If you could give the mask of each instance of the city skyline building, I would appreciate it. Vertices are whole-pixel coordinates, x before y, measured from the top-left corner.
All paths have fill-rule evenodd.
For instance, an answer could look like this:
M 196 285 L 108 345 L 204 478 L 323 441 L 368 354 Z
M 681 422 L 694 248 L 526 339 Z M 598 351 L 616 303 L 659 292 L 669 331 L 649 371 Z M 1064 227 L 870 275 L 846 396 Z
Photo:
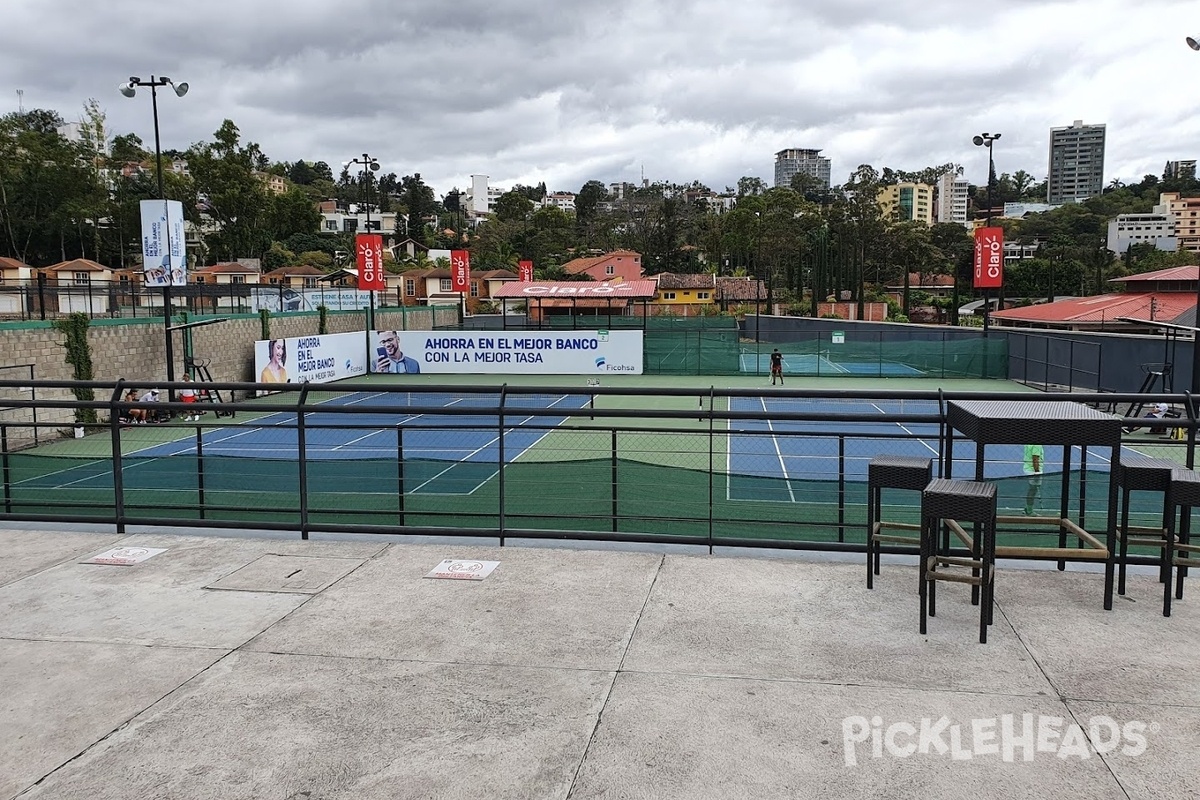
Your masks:
M 831 177 L 831 159 L 819 155 L 820 149 L 789 148 L 775 153 L 774 187 L 790 187 L 792 179 L 796 174 L 806 174 L 818 179 L 821 189 L 829 189 Z
M 1049 146 L 1049 164 L 1047 186 L 1047 204 L 1077 203 L 1102 193 L 1103 186 L 1106 128 L 1105 124 L 1085 125 L 1082 120 L 1075 120 L 1071 126 L 1051 128 Z

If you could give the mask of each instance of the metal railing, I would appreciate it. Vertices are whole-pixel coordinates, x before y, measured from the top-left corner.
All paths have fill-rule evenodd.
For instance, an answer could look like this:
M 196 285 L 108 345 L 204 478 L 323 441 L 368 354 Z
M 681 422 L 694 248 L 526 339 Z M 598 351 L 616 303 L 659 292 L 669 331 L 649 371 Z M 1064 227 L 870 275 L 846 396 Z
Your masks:
M 947 401 L 966 398 L 1021 402 L 1057 399 L 1100 403 L 1163 400 L 1183 409 L 1181 417 L 1151 423 L 1183 434 L 1183 439 L 1155 440 L 1157 446 L 1175 447 L 1180 461 L 1193 466 L 1197 428 L 1195 405 L 1189 395 L 1062 395 L 931 391 L 646 389 L 603 387 L 407 386 L 348 381 L 335 385 L 203 384 L 227 396 L 272 391 L 270 396 L 223 405 L 127 402 L 128 383 L 90 383 L 98 399 L 82 403 L 69 395 L 75 382 L 35 382 L 38 399 L 10 398 L 8 407 L 40 409 L 39 421 L 0 421 L 0 519 L 111 524 L 121 533 L 133 525 L 297 531 L 304 539 L 314 532 L 449 535 L 595 540 L 851 551 L 864 550 L 867 461 L 877 453 L 921 453 L 940 460 L 950 434 L 944 419 Z M 1085 449 L 1072 468 L 1070 500 L 1091 517 L 1104 517 L 1108 469 Z M 1022 506 L 1026 486 L 1019 472 L 997 480 L 1002 504 Z M 889 505 L 892 517 L 915 522 L 920 502 L 916 497 Z M 94 408 L 102 423 L 76 427 L 71 418 L 81 408 Z M 217 409 L 237 411 L 236 418 L 207 414 L 192 422 L 179 417 Z M 32 429 L 42 431 L 37 445 L 17 445 Z M 1149 520 L 1161 515 L 1161 501 L 1141 510 Z M 137 410 L 172 420 L 139 423 Z M 0 391 L 21 385 L 0 380 Z

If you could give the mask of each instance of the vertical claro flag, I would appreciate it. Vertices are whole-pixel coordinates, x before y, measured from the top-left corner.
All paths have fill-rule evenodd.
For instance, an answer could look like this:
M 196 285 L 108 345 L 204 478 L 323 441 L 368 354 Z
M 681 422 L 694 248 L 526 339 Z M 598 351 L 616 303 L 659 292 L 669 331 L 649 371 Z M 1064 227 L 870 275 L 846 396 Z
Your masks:
M 1003 283 L 1003 229 L 998 227 L 978 228 L 975 233 L 974 272 L 974 288 L 1000 288 Z
M 518 262 L 519 282 L 532 282 L 534 279 L 534 266 L 532 260 L 522 260 Z
M 470 281 L 470 269 L 469 250 L 451 250 L 451 291 L 458 292 L 468 292 Z
M 356 238 L 356 245 L 358 276 L 358 288 L 362 290 L 386 290 L 386 285 L 382 259 L 382 234 L 358 234 Z

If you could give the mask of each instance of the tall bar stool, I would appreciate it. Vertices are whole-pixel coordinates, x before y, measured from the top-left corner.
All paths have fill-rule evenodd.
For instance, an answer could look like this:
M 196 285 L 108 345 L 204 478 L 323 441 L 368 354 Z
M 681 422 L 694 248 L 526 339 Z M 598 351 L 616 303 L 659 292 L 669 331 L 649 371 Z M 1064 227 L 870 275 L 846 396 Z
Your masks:
M 1171 616 L 1172 593 L 1175 599 L 1183 599 L 1183 582 L 1187 574 L 1188 567 L 1200 567 L 1200 545 L 1190 544 L 1190 516 L 1192 507 L 1200 506 L 1200 471 L 1178 468 L 1172 471 L 1168 496 L 1170 512 L 1166 541 L 1163 616 Z M 1176 509 L 1178 509 L 1179 524 L 1176 530 Z
M 1122 455 L 1120 463 L 1113 468 L 1113 476 L 1120 490 L 1121 516 L 1117 531 L 1119 543 L 1118 568 L 1118 594 L 1124 595 L 1126 591 L 1126 576 L 1129 546 L 1134 545 L 1157 547 L 1161 550 L 1160 563 L 1160 581 L 1165 580 L 1165 572 L 1170 569 L 1166 553 L 1166 541 L 1173 511 L 1168 498 L 1172 472 L 1179 467 L 1179 463 L 1169 460 L 1136 454 Z M 1161 527 L 1129 526 L 1130 495 L 1132 491 L 1162 492 L 1163 504 Z
M 995 485 L 987 482 L 950 479 L 932 479 L 922 493 L 921 512 L 922 516 L 920 578 L 920 633 L 927 633 L 927 616 L 936 616 L 936 582 L 944 580 L 965 583 L 980 587 L 980 643 L 987 643 L 987 627 L 992 623 L 994 596 L 994 574 L 997 502 Z M 979 524 L 979 540 L 972 540 L 972 557 L 954 557 L 938 553 L 938 537 L 940 524 L 947 520 Z M 950 568 L 954 567 L 970 568 L 970 575 Z
M 880 542 L 887 542 L 920 545 L 920 535 L 910 536 L 883 533 L 883 529 L 895 529 L 920 531 L 921 525 L 882 520 L 882 489 L 887 488 L 923 491 L 932 479 L 932 459 L 928 458 L 888 455 L 874 457 L 868 464 L 867 545 L 867 589 L 873 589 L 873 577 L 880 572 Z

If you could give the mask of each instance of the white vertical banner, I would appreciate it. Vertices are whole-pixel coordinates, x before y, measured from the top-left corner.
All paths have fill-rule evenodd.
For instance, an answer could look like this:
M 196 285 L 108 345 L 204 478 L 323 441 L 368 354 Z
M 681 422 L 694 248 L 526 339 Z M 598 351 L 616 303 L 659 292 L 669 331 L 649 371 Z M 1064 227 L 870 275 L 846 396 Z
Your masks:
M 182 286 L 187 285 L 187 276 L 183 208 L 181 202 L 169 200 L 142 200 L 140 204 L 144 282 L 146 286 L 159 287 L 167 285 Z

